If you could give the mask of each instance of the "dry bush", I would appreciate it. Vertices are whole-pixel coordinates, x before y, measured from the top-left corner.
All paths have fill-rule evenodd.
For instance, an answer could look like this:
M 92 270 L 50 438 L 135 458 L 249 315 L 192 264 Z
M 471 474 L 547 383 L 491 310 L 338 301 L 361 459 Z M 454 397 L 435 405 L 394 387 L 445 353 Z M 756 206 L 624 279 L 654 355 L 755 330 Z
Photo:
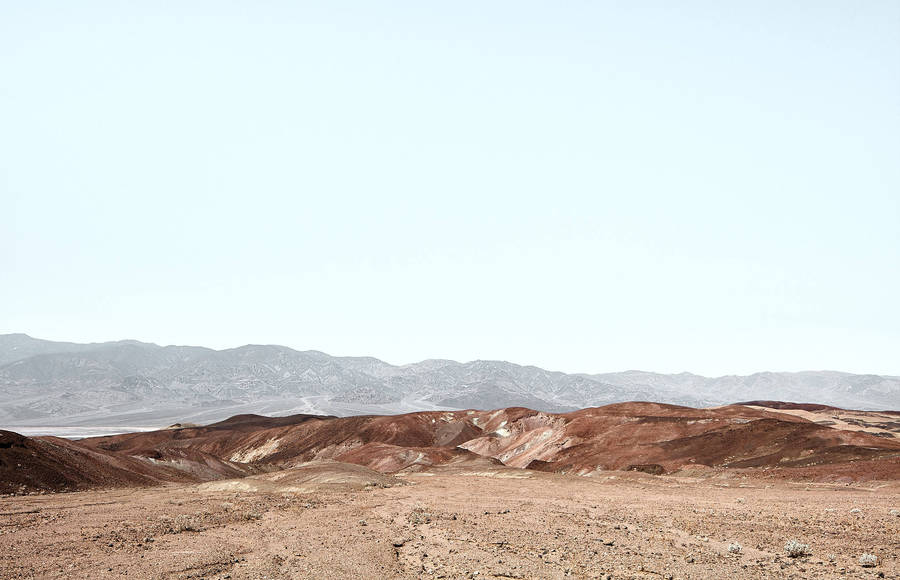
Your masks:
M 185 514 L 179 514 L 174 520 L 170 529 L 171 533 L 194 532 L 199 532 L 203 529 L 197 520 L 190 516 Z
M 875 567 L 878 563 L 878 558 L 873 554 L 865 553 L 860 556 L 859 561 L 860 566 L 868 568 L 869 567 Z
M 795 558 L 810 555 L 811 551 L 809 545 L 802 543 L 797 540 L 791 540 L 785 544 L 784 548 L 790 558 Z
M 416 525 L 430 523 L 433 515 L 426 511 L 424 507 L 420 506 L 417 506 L 408 514 L 407 519 L 411 524 Z

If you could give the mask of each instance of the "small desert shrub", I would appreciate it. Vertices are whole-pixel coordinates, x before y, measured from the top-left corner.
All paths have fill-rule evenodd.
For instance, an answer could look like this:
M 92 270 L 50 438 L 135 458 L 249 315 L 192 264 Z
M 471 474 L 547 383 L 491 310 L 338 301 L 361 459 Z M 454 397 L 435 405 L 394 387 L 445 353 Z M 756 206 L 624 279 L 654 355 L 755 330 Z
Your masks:
M 420 506 L 416 506 L 410 513 L 407 518 L 411 524 L 416 525 L 430 523 L 432 518 L 430 513 Z
M 259 520 L 264 516 L 260 513 L 255 511 L 248 511 L 243 514 L 243 519 L 249 521 Z
M 784 548 L 790 558 L 795 558 L 810 555 L 811 551 L 809 545 L 800 542 L 796 540 L 791 540 L 785 544 Z
M 194 518 L 185 514 L 181 514 L 175 518 L 170 529 L 172 533 L 193 532 L 197 532 L 202 531 L 202 528 Z
M 879 561 L 876 555 L 865 553 L 860 556 L 859 561 L 860 566 L 865 567 L 875 567 Z
M 742 546 L 738 543 L 731 543 L 728 547 L 728 551 L 729 553 L 738 554 L 742 551 Z

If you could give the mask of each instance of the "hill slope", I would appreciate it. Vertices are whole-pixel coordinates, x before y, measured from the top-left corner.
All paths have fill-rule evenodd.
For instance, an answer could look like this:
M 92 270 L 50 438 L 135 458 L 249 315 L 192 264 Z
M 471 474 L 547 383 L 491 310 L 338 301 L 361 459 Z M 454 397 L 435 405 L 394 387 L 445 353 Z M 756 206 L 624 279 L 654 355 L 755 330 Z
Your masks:
M 162 461 L 183 457 L 186 449 L 238 464 L 265 465 L 283 470 L 311 461 L 332 460 L 359 464 L 382 472 L 415 471 L 449 463 L 487 458 L 507 466 L 586 475 L 598 470 L 640 469 L 652 465 L 656 474 L 701 466 L 714 468 L 809 467 L 885 459 L 900 477 L 900 438 L 828 427 L 794 415 L 738 405 L 709 409 L 696 409 L 663 404 L 631 402 L 555 415 L 521 407 L 484 411 L 424 412 L 393 416 L 317 417 L 301 415 L 282 418 L 242 417 L 205 427 L 85 439 L 82 444 L 100 451 L 155 457 Z
M 19 493 L 37 491 L 66 491 L 101 487 L 146 486 L 168 481 L 192 481 L 174 469 L 159 467 L 125 455 L 113 454 L 93 449 L 64 439 L 50 438 L 27 438 L 13 432 L 0 430 L 0 494 Z
M 702 410 L 663 404 L 631 402 L 556 414 L 518 407 L 486 411 L 423 412 L 388 416 L 327 417 L 304 415 L 271 418 L 252 415 L 237 416 L 212 425 L 92 438 L 76 442 L 50 437 L 30 438 L 0 430 L 0 493 L 153 484 L 168 481 L 195 482 L 237 478 L 294 469 L 327 461 L 354 464 L 386 474 L 467 466 L 478 471 L 515 468 L 584 475 L 610 470 L 637 470 L 657 474 L 696 469 L 770 471 L 796 470 L 789 476 L 829 481 L 839 477 L 853 479 L 900 479 L 900 438 L 890 431 L 881 435 L 819 424 L 790 413 L 740 405 Z M 865 412 L 854 411 L 855 418 L 867 416 Z

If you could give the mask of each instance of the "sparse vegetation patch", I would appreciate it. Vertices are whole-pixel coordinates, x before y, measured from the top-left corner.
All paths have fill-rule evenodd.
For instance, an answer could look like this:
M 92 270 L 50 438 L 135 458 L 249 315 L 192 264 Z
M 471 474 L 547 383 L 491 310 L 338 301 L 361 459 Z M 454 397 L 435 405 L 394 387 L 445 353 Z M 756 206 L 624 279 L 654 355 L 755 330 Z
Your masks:
M 785 544 L 784 548 L 790 558 L 796 558 L 811 555 L 810 545 L 802 543 L 797 540 L 791 540 Z
M 873 554 L 865 553 L 860 556 L 859 561 L 860 566 L 868 568 L 869 567 L 875 567 L 878 563 L 878 558 Z

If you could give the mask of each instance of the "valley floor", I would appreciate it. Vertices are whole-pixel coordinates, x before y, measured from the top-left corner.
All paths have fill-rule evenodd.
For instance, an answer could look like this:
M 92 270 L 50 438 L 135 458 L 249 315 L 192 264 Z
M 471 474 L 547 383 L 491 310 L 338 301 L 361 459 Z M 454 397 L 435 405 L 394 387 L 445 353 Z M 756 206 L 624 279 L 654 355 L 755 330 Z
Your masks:
M 734 478 L 695 479 L 606 471 L 589 478 L 498 468 L 489 471 L 439 469 L 355 488 L 337 483 L 290 491 L 273 487 L 249 492 L 242 482 L 9 497 L 0 500 L 0 577 L 5 578 L 530 578 L 857 578 L 900 578 L 900 483 L 869 483 L 850 486 Z M 793 538 L 809 545 L 813 555 L 791 560 L 783 545 Z M 862 569 L 857 560 L 865 552 L 879 556 L 878 567 Z M 742 545 L 741 553 L 728 553 L 732 542 Z

